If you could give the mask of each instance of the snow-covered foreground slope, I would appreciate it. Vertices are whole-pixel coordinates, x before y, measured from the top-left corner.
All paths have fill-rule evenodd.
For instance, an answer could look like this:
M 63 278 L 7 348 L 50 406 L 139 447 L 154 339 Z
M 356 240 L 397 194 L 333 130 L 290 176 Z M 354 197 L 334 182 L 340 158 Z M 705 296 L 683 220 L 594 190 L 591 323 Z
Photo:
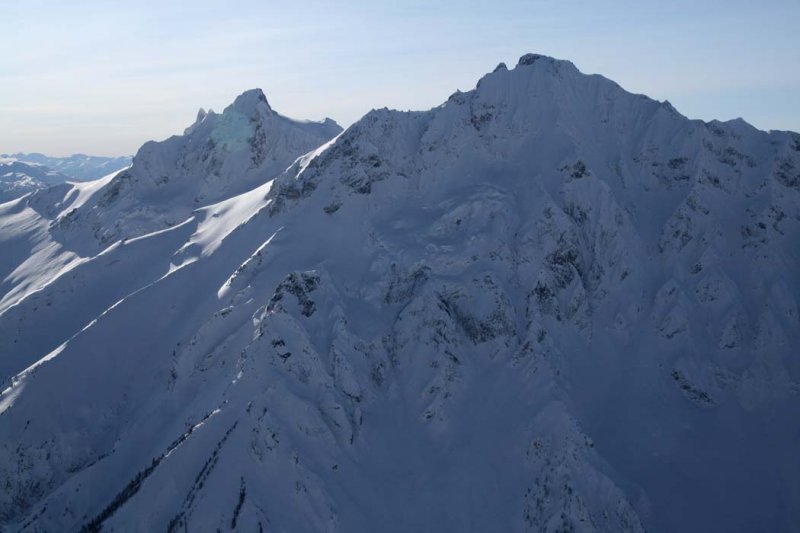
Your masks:
M 583 75 L 569 62 L 527 54 L 512 71 L 501 65 L 468 93 L 456 93 L 443 105 L 427 112 L 373 111 L 338 137 L 336 125 L 295 123 L 272 112 L 260 92 L 247 92 L 221 115 L 202 115 L 184 136 L 143 146 L 130 169 L 99 182 L 46 191 L 0 206 L 0 371 L 7 381 L 0 400 L 0 520 L 9 531 L 23 530 L 536 531 L 793 531 L 800 522 L 800 394 L 799 323 L 800 136 L 787 132 L 762 133 L 741 121 L 705 123 L 687 120 L 667 104 L 627 93 L 606 78 Z

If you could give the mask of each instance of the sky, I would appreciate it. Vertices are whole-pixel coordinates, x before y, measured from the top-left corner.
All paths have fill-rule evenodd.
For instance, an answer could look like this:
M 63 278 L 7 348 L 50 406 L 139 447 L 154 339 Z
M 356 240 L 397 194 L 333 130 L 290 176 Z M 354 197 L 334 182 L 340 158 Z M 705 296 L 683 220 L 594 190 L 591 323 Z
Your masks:
M 106 156 L 134 154 L 141 144 L 182 132 L 194 119 L 199 107 L 220 111 L 243 91 L 260 86 L 274 109 L 293 118 L 318 120 L 329 116 L 346 127 L 372 108 L 427 109 L 444 102 L 455 90 L 469 90 L 501 61 L 513 66 L 520 55 L 531 51 L 570 60 L 583 72 L 604 74 L 630 91 L 669 101 L 689 118 L 729 120 L 740 116 L 761 129 L 800 129 L 800 0 L 603 0 L 385 1 L 153 0 L 120 1 L 0 0 L 0 153 L 36 151 L 58 156 L 79 152 Z

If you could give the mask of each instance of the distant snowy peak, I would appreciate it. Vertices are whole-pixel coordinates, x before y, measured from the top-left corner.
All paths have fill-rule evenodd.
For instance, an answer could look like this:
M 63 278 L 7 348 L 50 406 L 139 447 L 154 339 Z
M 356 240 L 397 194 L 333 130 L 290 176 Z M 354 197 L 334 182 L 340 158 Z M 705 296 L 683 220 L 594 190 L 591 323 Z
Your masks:
M 19 161 L 13 158 L 0 157 L 0 203 L 17 198 L 28 193 L 66 182 L 71 177 L 58 172 L 54 171 L 43 165 Z
M 151 141 L 144 144 L 133 159 L 132 166 L 116 175 L 77 211 L 64 214 L 58 225 L 59 231 L 91 227 L 101 247 L 125 238 L 130 238 L 176 225 L 188 219 L 195 209 L 222 201 L 260 186 L 283 172 L 295 159 L 327 142 L 343 130 L 330 118 L 320 122 L 300 121 L 283 116 L 272 109 L 260 88 L 242 94 L 220 114 L 202 109 L 198 112 L 195 122 L 180 135 L 173 136 L 163 141 Z
M 341 128 L 330 119 L 320 122 L 304 122 L 290 119 L 272 110 L 263 92 L 258 88 L 243 93 L 220 114 L 200 109 L 194 124 L 188 128 L 182 136 L 174 136 L 164 141 L 147 143 L 136 153 L 131 171 L 115 180 L 140 182 L 138 188 L 142 193 L 157 190 L 171 190 L 182 195 L 189 195 L 192 204 L 216 201 L 248 190 L 279 174 L 299 156 L 323 144 L 341 132 Z
M 44 165 L 33 163 L 28 163 L 12 159 L 0 158 L 0 175 L 5 176 L 12 174 L 26 175 L 41 182 L 45 185 L 53 185 L 62 183 L 69 180 L 69 176 L 51 169 Z
M 428 111 L 373 110 L 350 127 L 336 141 L 296 165 L 272 192 L 276 200 L 273 209 L 281 209 L 287 199 L 298 199 L 317 187 L 323 169 L 329 164 L 342 165 L 340 182 L 344 193 L 368 194 L 376 183 L 419 174 L 421 170 L 446 166 L 460 168 L 463 173 L 492 172 L 495 167 L 520 175 L 520 179 L 531 180 L 533 176 L 552 194 L 559 194 L 562 174 L 599 176 L 616 193 L 625 188 L 668 193 L 677 187 L 698 181 L 698 187 L 712 176 L 721 176 L 732 166 L 739 175 L 758 157 L 767 157 L 779 147 L 791 158 L 798 135 L 786 132 L 763 133 L 740 119 L 726 122 L 691 120 L 680 114 L 669 102 L 659 102 L 644 95 L 631 93 L 602 75 L 581 73 L 571 62 L 537 54 L 525 54 L 511 70 L 503 63 L 480 79 L 473 90 L 453 93 L 445 103 Z M 442 173 L 432 173 L 431 181 L 416 180 L 414 185 L 421 190 L 441 186 Z M 646 219 L 651 211 L 635 203 L 624 207 Z M 752 179 L 746 179 L 742 185 L 755 186 Z M 653 202 L 661 207 L 661 198 Z
M 700 121 L 690 121 L 669 105 L 627 91 L 603 76 L 582 74 L 571 62 L 537 54 L 526 54 L 521 57 L 515 68 L 509 69 L 503 63 L 478 81 L 475 88 L 467 92 L 457 91 L 442 104 L 428 111 L 409 112 L 386 109 L 372 110 L 327 147 L 295 166 L 280 182 L 281 187 L 272 191 L 277 201 L 274 208 L 282 207 L 281 194 L 296 199 L 298 188 L 307 192 L 314 188 L 322 169 L 330 163 L 349 166 L 341 171 L 344 188 L 362 194 L 370 192 L 374 183 L 417 174 L 423 169 L 432 169 L 443 165 L 461 167 L 465 173 L 492 172 L 495 165 L 504 168 L 513 162 L 526 161 L 528 165 L 513 164 L 509 171 L 527 173 L 539 168 L 548 174 L 561 175 L 560 169 L 580 163 L 606 175 L 608 168 L 616 168 L 624 179 L 634 174 L 612 159 L 621 151 L 632 158 L 643 158 L 645 153 L 653 148 L 677 154 L 670 157 L 682 157 L 676 138 L 707 135 L 706 126 Z M 443 178 L 437 173 L 430 182 L 418 182 L 418 188 L 435 187 Z M 560 185 L 556 180 L 550 188 L 554 193 Z
M 75 154 L 63 157 L 54 157 L 39 153 L 15 153 L 17 154 L 4 155 L 0 157 L 9 158 L 27 163 L 41 165 L 67 176 L 71 181 L 88 181 L 100 178 L 129 165 L 131 160 L 131 156 L 109 157 L 95 156 L 83 154 Z
M 270 106 L 265 95 L 261 89 L 252 89 L 246 91 L 237 97 L 232 104 L 226 107 L 223 113 L 238 113 L 254 120 L 261 120 L 263 116 L 274 112 Z M 217 115 L 210 108 L 207 112 L 204 108 L 200 108 L 197 114 L 195 122 L 184 131 L 184 135 L 188 135 L 191 133 L 208 118 Z
M 653 100 L 643 95 L 632 94 L 620 87 L 616 82 L 597 74 L 584 74 L 572 62 L 538 54 L 526 54 L 521 56 L 515 68 L 510 70 L 504 64 L 500 64 L 494 71 L 484 76 L 478 83 L 475 90 L 470 92 L 483 101 L 495 100 L 507 102 L 509 97 L 528 100 L 529 106 L 541 108 L 554 107 L 559 111 L 571 110 L 577 106 L 582 111 L 591 111 L 592 115 L 612 109 L 615 100 L 621 98 L 626 100 L 629 107 L 634 104 L 648 106 L 654 109 L 666 107 L 673 113 L 677 114 L 671 105 Z M 628 112 L 627 107 L 615 111 Z
M 531 66 L 535 64 L 540 67 L 547 66 L 558 69 L 564 68 L 576 71 L 579 71 L 572 62 L 568 60 L 560 59 L 545 55 L 536 53 L 526 53 L 521 56 L 518 61 L 516 67 L 522 67 Z
M 533 53 L 528 53 L 521 56 L 516 66 L 520 66 L 533 65 L 537 60 L 543 59 L 551 61 L 557 61 L 553 58 Z
M 225 111 L 234 110 L 249 115 L 260 112 L 273 112 L 265 95 L 261 89 L 256 88 L 248 90 L 239 95 L 230 106 L 227 107 Z

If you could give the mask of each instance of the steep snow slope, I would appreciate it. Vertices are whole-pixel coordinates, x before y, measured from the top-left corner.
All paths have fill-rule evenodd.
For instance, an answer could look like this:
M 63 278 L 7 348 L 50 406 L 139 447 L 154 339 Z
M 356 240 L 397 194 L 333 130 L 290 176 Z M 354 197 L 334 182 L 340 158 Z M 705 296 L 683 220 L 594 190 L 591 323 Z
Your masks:
M 25 163 L 12 158 L 0 157 L 0 203 L 20 197 L 30 192 L 43 189 L 53 185 L 66 182 L 70 177 L 38 164 Z
M 280 177 L 256 139 L 299 125 L 274 116 L 260 93 L 246 93 L 221 115 L 204 115 L 181 137 L 143 147 L 130 168 L 93 190 L 64 188 L 0 206 L 1 290 L 0 351 L 8 384 L 0 397 L 0 518 L 9 530 L 167 530 L 404 531 L 713 531 L 796 530 L 800 519 L 798 296 L 800 197 L 800 136 L 787 132 L 761 132 L 740 121 L 706 123 L 688 120 L 666 104 L 628 93 L 604 77 L 583 75 L 569 62 L 527 54 L 512 71 L 501 65 L 468 93 L 456 93 L 443 105 L 427 112 L 373 111 L 334 140 L 297 159 Z

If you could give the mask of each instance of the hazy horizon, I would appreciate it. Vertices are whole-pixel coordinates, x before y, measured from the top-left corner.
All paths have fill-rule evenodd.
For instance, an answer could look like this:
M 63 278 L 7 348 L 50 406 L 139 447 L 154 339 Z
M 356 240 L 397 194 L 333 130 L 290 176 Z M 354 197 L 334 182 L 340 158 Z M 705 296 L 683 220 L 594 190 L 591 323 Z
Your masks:
M 240 93 L 255 86 L 263 89 L 274 109 L 293 118 L 319 120 L 329 116 L 346 127 L 372 108 L 425 109 L 438 105 L 457 89 L 466 90 L 501 61 L 513 66 L 522 53 L 535 52 L 573 61 L 580 70 L 610 77 L 629 91 L 668 101 L 689 118 L 729 120 L 740 116 L 760 129 L 800 129 L 800 70 L 800 41 L 793 25 L 800 17 L 800 3 L 785 1 L 759 3 L 710 1 L 701 4 L 681 0 L 668 5 L 624 0 L 607 6 L 584 2 L 442 2 L 432 6 L 418 1 L 384 7 L 358 0 L 340 7 L 319 2 L 229 2 L 159 3 L 147 0 L 121 10 L 118 2 L 83 1 L 66 6 L 53 1 L 10 1 L 3 4 L 7 27 L 0 39 L 3 49 L 15 51 L 0 58 L 0 153 L 40 152 L 59 157 L 76 153 L 109 156 L 134 154 L 142 143 L 180 133 L 192 121 L 199 107 L 220 111 Z

